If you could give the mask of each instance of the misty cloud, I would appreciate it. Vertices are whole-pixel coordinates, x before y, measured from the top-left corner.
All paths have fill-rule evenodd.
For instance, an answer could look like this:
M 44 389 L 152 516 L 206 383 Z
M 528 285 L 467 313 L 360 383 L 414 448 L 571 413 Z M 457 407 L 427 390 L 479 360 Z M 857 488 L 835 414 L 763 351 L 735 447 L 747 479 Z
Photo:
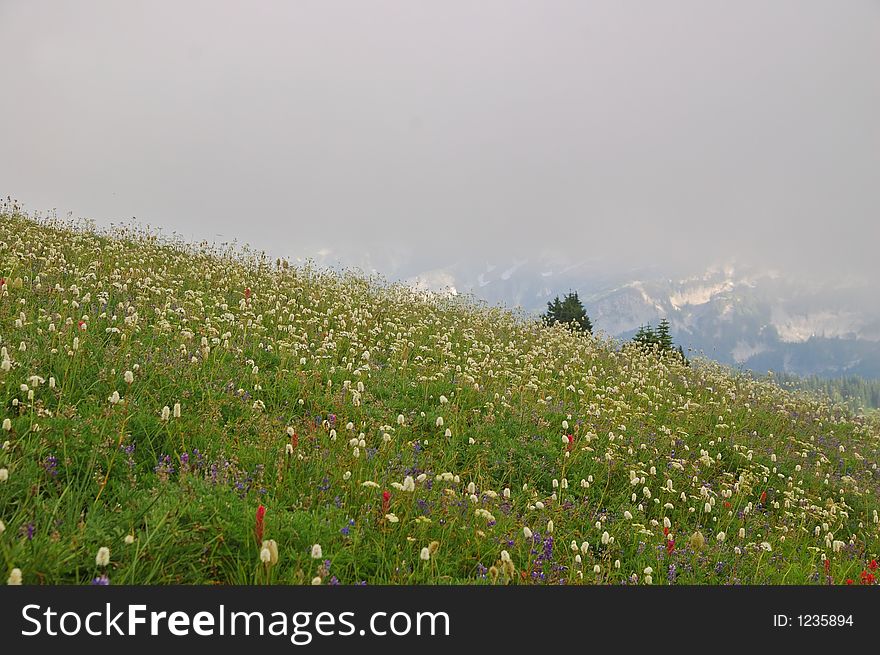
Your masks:
M 814 271 L 876 277 L 880 188 L 880 4 L 873 1 L 832 2 L 800 0 L 720 2 L 379 2 L 21 2 L 0 4 L 0 70 L 2 74 L 0 192 L 19 198 L 31 210 L 59 209 L 107 223 L 132 217 L 191 238 L 238 239 L 280 255 L 308 255 L 322 249 L 345 256 L 368 253 L 379 265 L 397 258 L 415 272 L 454 261 L 557 251 L 564 258 L 601 258 L 611 266 L 698 265 L 729 258 Z

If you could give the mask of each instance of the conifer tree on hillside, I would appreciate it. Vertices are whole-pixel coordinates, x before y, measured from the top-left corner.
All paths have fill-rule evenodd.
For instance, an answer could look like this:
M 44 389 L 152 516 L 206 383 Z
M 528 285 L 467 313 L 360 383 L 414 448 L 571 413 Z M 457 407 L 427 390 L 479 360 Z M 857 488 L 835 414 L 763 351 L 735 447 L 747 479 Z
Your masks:
M 559 320 L 562 315 L 562 303 L 557 295 L 554 300 L 547 303 L 548 308 L 546 313 L 542 317 L 547 325 L 551 325 Z
M 581 301 L 579 299 L 577 292 L 569 292 L 561 301 L 557 295 L 554 300 L 547 303 L 548 308 L 546 313 L 542 317 L 545 324 L 550 325 L 557 323 L 570 324 L 574 327 L 588 334 L 592 334 L 592 324 Z
M 661 320 L 656 329 L 649 325 L 645 325 L 641 326 L 633 337 L 632 341 L 641 347 L 646 350 L 654 350 L 659 354 L 670 353 L 674 353 L 681 357 L 682 361 L 689 366 L 689 362 L 684 353 L 683 349 L 680 345 L 676 347 L 673 341 L 668 320 L 665 318 Z
M 653 329 L 650 325 L 642 325 L 633 337 L 633 341 L 646 349 L 657 344 L 657 336 Z
M 670 325 L 667 319 L 664 317 L 659 324 L 656 333 L 657 342 L 661 349 L 662 350 L 671 350 L 673 347 L 673 340 L 670 333 Z

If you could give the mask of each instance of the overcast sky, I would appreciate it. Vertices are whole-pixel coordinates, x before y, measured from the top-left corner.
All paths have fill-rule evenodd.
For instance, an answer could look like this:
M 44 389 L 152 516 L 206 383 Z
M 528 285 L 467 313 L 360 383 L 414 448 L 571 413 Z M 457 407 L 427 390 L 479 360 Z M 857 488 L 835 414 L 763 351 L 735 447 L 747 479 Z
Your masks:
M 428 267 L 447 261 L 553 249 L 568 257 L 606 258 L 610 266 L 681 264 L 729 257 L 877 276 L 880 267 L 880 0 L 478 1 L 173 2 L 0 0 L 0 194 L 11 194 L 32 210 L 69 211 L 104 223 L 131 218 L 194 238 L 238 239 L 280 255 L 367 250 L 378 258 L 412 251 Z

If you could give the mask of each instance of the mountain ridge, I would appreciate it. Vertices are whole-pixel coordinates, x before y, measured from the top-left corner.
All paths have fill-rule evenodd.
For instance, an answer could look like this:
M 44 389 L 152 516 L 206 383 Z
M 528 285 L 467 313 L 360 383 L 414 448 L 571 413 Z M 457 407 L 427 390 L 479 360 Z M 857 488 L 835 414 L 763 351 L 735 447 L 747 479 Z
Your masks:
M 764 372 L 768 367 L 781 372 L 803 375 L 829 375 L 856 374 L 880 379 L 880 316 L 868 281 L 843 277 L 807 281 L 781 271 L 729 264 L 711 266 L 696 274 L 666 276 L 656 267 L 617 272 L 602 271 L 597 262 L 578 262 L 551 267 L 539 259 L 530 261 L 514 260 L 513 265 L 487 264 L 477 273 L 462 265 L 440 268 L 410 276 L 407 281 L 422 288 L 451 293 L 468 293 L 488 302 L 521 309 L 534 315 L 544 311 L 547 301 L 570 290 L 578 290 L 596 330 L 619 339 L 629 339 L 640 326 L 668 319 L 677 342 L 725 363 Z

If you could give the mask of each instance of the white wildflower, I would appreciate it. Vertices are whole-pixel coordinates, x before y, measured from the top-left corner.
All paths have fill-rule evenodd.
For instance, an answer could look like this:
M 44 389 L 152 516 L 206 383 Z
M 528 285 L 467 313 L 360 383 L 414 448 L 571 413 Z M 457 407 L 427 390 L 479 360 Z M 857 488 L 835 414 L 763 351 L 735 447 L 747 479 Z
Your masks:
M 22 584 L 22 571 L 18 568 L 13 568 L 7 580 L 7 585 L 14 586 L 18 586 Z
M 100 567 L 104 567 L 108 565 L 110 561 L 110 551 L 108 547 L 101 547 L 98 551 L 95 559 L 96 565 Z

